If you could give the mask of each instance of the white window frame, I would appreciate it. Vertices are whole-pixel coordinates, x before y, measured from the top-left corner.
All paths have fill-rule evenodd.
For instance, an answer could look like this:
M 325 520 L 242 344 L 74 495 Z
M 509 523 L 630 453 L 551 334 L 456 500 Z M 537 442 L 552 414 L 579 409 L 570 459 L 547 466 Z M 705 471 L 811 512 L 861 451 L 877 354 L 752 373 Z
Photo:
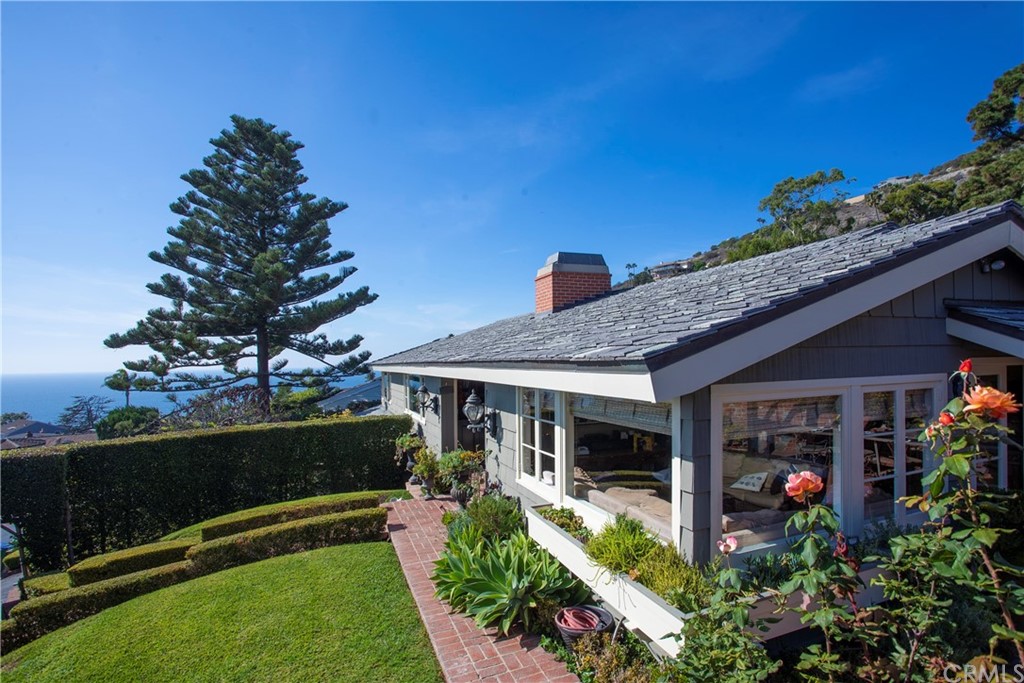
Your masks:
M 977 358 L 973 361 L 973 372 L 975 376 L 997 376 L 997 390 L 1002 391 L 1007 391 L 1007 366 L 1011 361 L 993 358 Z M 997 488 L 1005 490 L 1008 486 L 1008 446 L 1000 441 L 997 445 L 997 457 L 998 469 Z M 1007 426 L 1007 418 L 1003 417 L 997 423 L 1003 426 Z M 972 482 L 976 484 L 976 477 L 972 472 Z
M 721 453 L 723 448 L 723 407 L 726 403 L 791 399 L 820 396 L 840 396 L 842 403 L 840 446 L 840 457 L 833 464 L 833 508 L 839 516 L 842 527 L 848 536 L 856 536 L 863 532 L 864 514 L 863 430 L 856 427 L 863 424 L 863 393 L 900 389 L 932 388 L 935 399 L 934 411 L 938 411 L 945 404 L 946 376 L 941 374 L 851 378 L 715 385 L 711 386 L 710 475 L 710 517 L 713 524 L 721 524 L 724 491 Z M 760 553 L 787 544 L 787 539 L 781 538 L 753 545 L 740 551 Z M 926 449 L 925 462 L 925 475 L 933 468 L 930 456 Z M 914 523 L 919 518 L 909 513 L 903 523 Z M 719 533 L 712 532 L 712 539 L 718 539 Z
M 517 387 L 516 398 L 517 402 L 515 411 L 516 421 L 516 447 L 514 467 L 516 484 L 542 499 L 553 504 L 561 504 L 565 485 L 566 441 L 565 417 L 567 413 L 564 393 L 548 389 L 528 387 Z M 537 457 L 536 466 L 537 476 L 526 475 L 522 469 L 522 461 L 524 450 L 522 427 L 524 419 L 531 419 L 522 414 L 523 397 L 525 392 L 536 392 L 535 397 L 544 391 L 553 391 L 555 397 L 554 406 L 554 454 L 554 484 L 550 485 L 543 483 L 541 477 L 540 457 Z M 540 438 L 539 433 L 535 433 L 535 445 L 530 447 L 534 453 L 539 454 Z M 538 419 L 533 420 L 535 428 L 542 422 Z M 537 404 L 538 418 L 540 406 Z
M 420 425 L 425 425 L 427 420 L 418 408 L 414 409 L 409 407 L 410 403 L 417 400 L 415 397 L 417 388 L 424 383 L 425 376 L 421 375 L 416 375 L 407 374 L 402 375 L 403 379 L 402 385 L 405 391 L 405 404 L 403 407 L 403 412 L 412 418 L 414 422 Z M 414 390 L 412 386 L 413 379 L 417 379 L 417 386 Z

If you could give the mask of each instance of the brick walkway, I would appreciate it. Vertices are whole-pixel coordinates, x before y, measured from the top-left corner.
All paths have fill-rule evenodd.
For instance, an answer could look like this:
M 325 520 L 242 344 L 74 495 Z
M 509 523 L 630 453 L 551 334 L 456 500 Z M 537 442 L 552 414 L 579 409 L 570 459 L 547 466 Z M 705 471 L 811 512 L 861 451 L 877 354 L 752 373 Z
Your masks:
M 458 507 L 449 497 L 428 501 L 420 499 L 389 503 L 388 527 L 392 541 L 446 680 L 450 683 L 469 681 L 486 681 L 496 683 L 578 683 L 578 677 L 567 672 L 565 665 L 540 648 L 538 636 L 513 632 L 507 639 L 498 637 L 495 629 L 480 630 L 472 619 L 460 613 L 450 613 L 447 605 L 434 597 L 434 586 L 430 579 L 434 561 L 440 556 L 447 533 L 440 520 L 443 511 Z

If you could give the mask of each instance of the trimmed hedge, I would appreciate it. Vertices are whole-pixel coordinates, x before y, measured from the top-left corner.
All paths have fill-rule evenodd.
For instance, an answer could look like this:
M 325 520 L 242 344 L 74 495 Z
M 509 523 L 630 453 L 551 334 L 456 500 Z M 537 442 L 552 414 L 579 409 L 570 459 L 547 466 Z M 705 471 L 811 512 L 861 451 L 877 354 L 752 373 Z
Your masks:
M 250 530 L 295 520 L 360 509 L 377 507 L 379 503 L 377 492 L 356 492 L 296 501 L 289 505 L 266 506 L 236 513 L 212 520 L 201 527 L 201 538 L 204 542 Z
M 67 540 L 65 505 L 69 511 L 74 555 L 85 557 L 154 540 L 173 531 L 228 513 L 280 501 L 342 492 L 398 488 L 404 481 L 403 471 L 393 465 L 394 439 L 412 428 L 409 416 L 377 416 L 361 418 L 349 417 L 176 433 L 78 444 L 50 449 L 9 450 L 0 455 L 0 474 L 4 486 L 0 517 L 21 526 L 32 565 L 42 570 L 63 567 Z
M 24 593 L 29 599 L 66 590 L 71 587 L 69 577 L 66 572 L 52 572 L 52 573 L 36 575 L 21 581 Z
M 198 574 L 206 574 L 276 556 L 347 543 L 381 540 L 386 537 L 387 509 L 375 507 L 296 520 L 260 528 L 201 543 L 192 547 L 186 556 Z
M 157 542 L 88 558 L 69 568 L 67 572 L 71 586 L 81 586 L 143 570 L 170 564 L 184 560 L 187 550 L 197 543 L 194 538 L 181 540 Z
M 160 567 L 153 568 L 40 597 L 19 603 L 11 611 L 17 640 L 22 644 L 69 624 L 131 599 L 189 579 L 192 575 L 189 563 L 184 561 Z
M 6 654 L 34 640 L 38 636 L 33 636 L 29 631 L 21 627 L 16 620 L 8 618 L 0 621 L 0 652 Z
M 14 550 L 3 556 L 2 563 L 5 569 L 11 572 L 19 571 L 20 567 L 20 558 L 18 550 Z
M 45 569 L 62 568 L 65 555 L 66 535 L 66 487 L 67 447 L 39 447 L 24 449 L 11 449 L 0 452 L 0 479 L 3 483 L 3 494 L 0 498 L 0 517 L 6 523 L 16 524 L 22 537 L 19 541 L 25 545 L 30 566 Z

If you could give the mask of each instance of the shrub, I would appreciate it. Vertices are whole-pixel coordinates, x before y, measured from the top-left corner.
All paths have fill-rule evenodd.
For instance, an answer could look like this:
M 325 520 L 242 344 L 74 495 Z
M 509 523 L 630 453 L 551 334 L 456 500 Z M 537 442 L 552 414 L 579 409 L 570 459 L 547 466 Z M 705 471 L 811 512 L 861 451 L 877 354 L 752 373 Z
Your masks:
M 783 553 L 761 555 L 747 559 L 743 574 L 744 585 L 751 590 L 758 591 L 777 588 L 790 579 L 792 575 L 800 566 L 800 559 L 793 553 L 788 551 Z
M 35 636 L 33 636 L 14 619 L 4 619 L 0 624 L 0 649 L 5 655 L 10 652 L 34 640 Z
M 695 611 L 705 607 L 714 593 L 714 589 L 701 569 L 691 564 L 681 556 L 674 545 L 657 545 L 640 560 L 636 569 L 636 579 L 674 606 L 686 612 Z
M 646 683 L 650 681 L 658 680 L 659 666 L 644 644 L 631 634 L 616 642 L 609 633 L 587 633 L 577 639 L 568 655 L 569 669 L 583 680 L 596 681 L 620 681 L 624 683 Z
M 66 572 L 51 572 L 51 573 L 35 575 L 22 581 L 22 586 L 24 593 L 29 599 L 63 591 L 71 587 L 69 576 Z
M 14 550 L 3 556 L 2 563 L 7 570 L 12 572 L 20 570 L 20 556 L 18 551 Z
M 581 603 L 588 595 L 587 587 L 572 576 L 559 561 L 534 543 L 521 529 L 509 538 L 491 545 L 479 540 L 473 546 L 462 540 L 449 544 L 449 549 L 436 564 L 433 578 L 437 585 L 437 595 L 448 601 L 452 608 L 465 611 L 481 628 L 495 625 L 500 633 L 507 635 L 513 625 L 521 621 L 528 632 L 536 628 L 538 611 L 551 612 L 552 603 L 560 605 Z
M 67 572 L 71 586 L 81 586 L 147 569 L 182 561 L 188 549 L 197 543 L 194 539 L 182 539 L 173 541 L 163 541 L 96 556 L 86 559 L 69 568 Z
M 186 558 L 191 561 L 197 574 L 206 574 L 276 556 L 347 543 L 380 540 L 386 536 L 386 509 L 375 507 L 296 520 L 240 533 L 195 545 L 188 552 Z
M 64 546 L 66 540 L 65 521 L 67 447 L 39 448 L 3 450 L 0 454 L 0 479 L 3 483 L 3 494 L 0 498 L 0 517 L 7 523 L 16 524 L 21 535 L 20 541 L 26 549 L 30 567 L 39 570 L 56 569 L 63 566 Z
M 62 568 L 67 538 L 66 501 L 72 525 L 71 533 L 76 555 L 87 556 L 155 540 L 168 533 L 220 515 L 278 501 L 350 491 L 397 488 L 403 484 L 403 473 L 391 464 L 395 437 L 410 430 L 409 416 L 378 416 L 362 418 L 344 417 L 296 423 L 279 423 L 189 432 L 181 432 L 47 448 L 4 450 L 0 459 L 0 474 L 4 489 L 0 504 L 0 518 L 20 526 L 35 569 Z
M 59 628 L 131 599 L 186 580 L 192 577 L 187 561 L 145 570 L 32 599 L 18 604 L 11 611 L 20 639 L 32 640 Z
M 586 543 L 593 537 L 593 533 L 585 524 L 582 518 L 578 515 L 570 508 L 544 508 L 539 511 L 541 516 L 555 524 L 582 543 Z
M 159 425 L 160 413 L 158 409 L 149 407 L 129 406 L 112 410 L 107 415 L 96 423 L 95 427 L 98 440 L 104 440 L 135 436 L 145 433 L 152 433 L 156 431 Z
M 203 542 L 253 529 L 295 520 L 351 510 L 375 507 L 379 504 L 379 496 L 377 492 L 358 492 L 331 495 L 296 501 L 288 506 L 279 504 L 247 510 L 217 518 L 206 523 L 201 528 L 201 536 Z
M 613 572 L 634 573 L 644 558 L 661 545 L 645 528 L 640 521 L 618 514 L 615 519 L 614 523 L 608 524 L 586 544 L 586 552 L 593 561 Z
M 517 531 L 523 529 L 523 520 L 522 513 L 517 500 L 497 494 L 491 494 L 477 497 L 467 505 L 467 512 L 474 525 L 478 527 L 483 537 L 491 539 L 500 539 L 507 538 Z
M 473 473 L 481 471 L 484 467 L 485 451 L 471 451 L 458 449 L 443 453 L 438 460 L 438 473 L 439 483 L 442 488 L 449 489 L 460 483 L 465 482 Z

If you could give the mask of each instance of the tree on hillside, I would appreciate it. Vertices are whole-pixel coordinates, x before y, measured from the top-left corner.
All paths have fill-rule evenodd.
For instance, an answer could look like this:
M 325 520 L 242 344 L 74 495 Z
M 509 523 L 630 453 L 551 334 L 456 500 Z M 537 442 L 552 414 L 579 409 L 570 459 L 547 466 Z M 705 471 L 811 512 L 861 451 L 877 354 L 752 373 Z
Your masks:
M 332 342 L 318 329 L 376 300 L 366 287 L 324 299 L 357 270 L 347 265 L 333 274 L 314 271 L 341 264 L 355 256 L 351 251 L 331 251 L 329 221 L 348 205 L 301 191 L 306 180 L 296 153 L 304 146 L 266 121 L 235 116 L 231 118 L 234 127 L 211 141 L 215 151 L 203 160 L 205 168 L 191 170 L 181 178 L 193 188 L 169 207 L 182 219 L 167 231 L 173 239 L 159 252 L 151 252 L 149 258 L 182 274 L 166 273 L 147 289 L 171 302 L 166 308 L 153 309 L 134 328 L 123 334 L 113 334 L 104 341 L 111 348 L 146 344 L 156 353 L 148 358 L 123 364 L 129 370 L 151 374 L 157 380 L 148 389 L 169 391 L 219 388 L 255 378 L 264 406 L 269 408 L 271 377 L 285 385 L 321 385 L 344 376 L 365 372 L 369 351 L 355 352 L 363 339 L 358 335 Z M 320 362 L 324 367 L 296 372 L 286 370 L 287 360 L 278 358 L 287 349 Z M 171 371 L 220 367 L 222 375 Z M 254 361 L 255 370 L 239 366 Z
M 967 119 L 975 134 L 974 139 L 1004 146 L 1014 145 L 1024 140 L 1024 62 L 1012 68 L 995 80 L 992 91 L 986 99 L 980 102 L 968 112 Z
M 107 413 L 111 400 L 106 397 L 95 396 L 74 396 L 73 401 L 61 414 L 58 419 L 58 424 L 75 433 L 86 432 L 94 429 L 96 425 Z
M 18 420 L 30 419 L 30 414 L 27 412 L 5 412 L 0 415 L 0 423 L 6 423 Z
M 867 195 L 867 202 L 880 211 L 890 220 L 903 225 L 926 221 L 938 217 L 950 215 L 958 211 L 958 203 L 956 195 L 956 183 L 952 181 L 941 181 L 937 182 L 913 182 L 901 185 L 886 185 L 878 188 Z

